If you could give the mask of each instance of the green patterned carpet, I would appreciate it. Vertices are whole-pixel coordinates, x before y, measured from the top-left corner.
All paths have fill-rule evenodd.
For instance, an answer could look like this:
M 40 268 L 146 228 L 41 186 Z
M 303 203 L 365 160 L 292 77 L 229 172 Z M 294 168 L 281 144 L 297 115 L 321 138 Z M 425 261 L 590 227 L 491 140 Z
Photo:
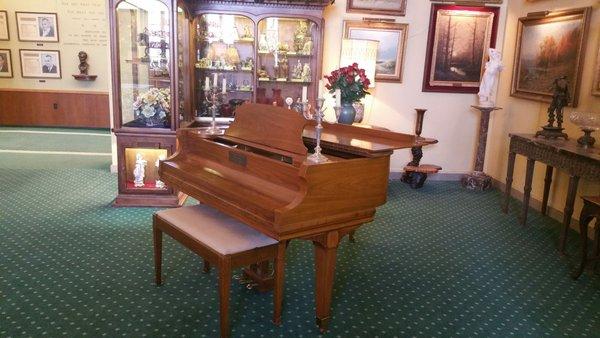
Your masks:
M 510 215 L 500 213 L 498 191 L 479 193 L 465 191 L 456 183 L 427 182 L 425 189 L 413 190 L 400 182 L 391 182 L 388 203 L 377 211 L 376 221 L 361 228 L 354 244 L 344 239 L 339 249 L 330 337 L 453 336 L 533 336 L 600 337 L 600 276 L 587 271 L 578 281 L 570 280 L 569 273 L 576 263 L 577 240 L 572 232 L 569 244 L 570 258 L 560 258 L 555 250 L 559 223 L 532 211 L 526 228 L 517 225 L 518 202 L 513 201 Z M 116 193 L 116 176 L 108 172 L 110 158 L 62 157 L 62 161 L 38 155 L 36 167 L 30 167 L 36 156 L 0 153 L 0 337 L 80 336 L 200 336 L 215 337 L 218 332 L 217 274 L 204 275 L 201 271 L 201 260 L 167 238 L 165 245 L 165 285 L 157 288 L 153 283 L 151 215 L 155 208 L 112 208 L 110 204 Z M 270 324 L 272 294 L 258 294 L 239 285 L 233 285 L 231 297 L 231 335 L 238 337 L 309 337 L 318 335 L 314 320 L 312 247 L 310 243 L 294 240 L 289 247 L 286 268 L 284 322 L 280 328 Z

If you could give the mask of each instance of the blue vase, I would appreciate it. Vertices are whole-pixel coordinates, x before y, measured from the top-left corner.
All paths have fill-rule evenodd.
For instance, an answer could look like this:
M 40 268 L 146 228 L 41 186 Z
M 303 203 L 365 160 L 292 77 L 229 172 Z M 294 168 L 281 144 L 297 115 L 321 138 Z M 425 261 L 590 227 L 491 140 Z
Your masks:
M 343 103 L 341 107 L 339 116 L 337 122 L 343 124 L 349 124 L 349 125 L 353 124 L 355 118 L 356 112 L 355 108 L 354 108 L 352 103 Z

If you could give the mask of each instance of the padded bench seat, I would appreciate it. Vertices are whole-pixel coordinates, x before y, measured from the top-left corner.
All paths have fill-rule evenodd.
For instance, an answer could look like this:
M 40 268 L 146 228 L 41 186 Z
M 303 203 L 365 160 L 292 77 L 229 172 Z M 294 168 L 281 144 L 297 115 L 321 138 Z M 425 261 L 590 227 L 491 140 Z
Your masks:
M 204 259 L 204 271 L 209 273 L 211 264 L 219 269 L 220 328 L 222 337 L 227 337 L 229 333 L 228 307 L 231 278 L 231 272 L 233 268 L 255 264 L 274 259 L 274 305 L 273 322 L 279 326 L 281 322 L 285 244 L 267 236 L 227 215 L 206 205 L 196 205 L 173 209 L 163 210 L 154 214 L 153 221 L 154 254 L 155 266 L 155 281 L 157 285 L 162 285 L 162 234 L 165 233 Z

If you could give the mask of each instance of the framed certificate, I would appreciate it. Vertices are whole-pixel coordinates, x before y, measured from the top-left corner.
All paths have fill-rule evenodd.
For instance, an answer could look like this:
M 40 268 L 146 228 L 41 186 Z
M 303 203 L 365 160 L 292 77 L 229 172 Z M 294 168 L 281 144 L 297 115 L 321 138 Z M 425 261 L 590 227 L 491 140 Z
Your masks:
M 58 42 L 59 40 L 57 14 L 54 13 L 22 12 L 16 12 L 17 32 L 19 41 L 48 42 Z
M 49 78 L 60 79 L 61 77 L 60 50 L 31 50 L 21 49 L 20 51 L 21 71 L 23 78 Z

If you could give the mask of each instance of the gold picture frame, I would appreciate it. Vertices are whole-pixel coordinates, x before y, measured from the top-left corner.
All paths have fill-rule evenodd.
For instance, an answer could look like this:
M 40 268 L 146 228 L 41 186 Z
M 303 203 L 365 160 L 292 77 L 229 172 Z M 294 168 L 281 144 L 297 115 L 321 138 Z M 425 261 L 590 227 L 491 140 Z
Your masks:
M 519 18 L 517 33 L 517 43 L 515 54 L 511 88 L 511 96 L 550 103 L 552 99 L 552 85 L 556 78 L 566 76 L 569 83 L 569 90 L 570 94 L 569 105 L 573 107 L 577 107 L 586 43 L 592 7 L 579 8 L 531 14 L 525 17 Z
M 600 96 L 600 38 L 599 36 L 598 43 L 596 57 L 596 62 L 594 78 L 592 89 L 592 95 L 596 96 Z
M 346 12 L 364 13 L 368 14 L 383 15 L 406 16 L 406 12 L 407 0 L 347 0 L 346 7 Z

